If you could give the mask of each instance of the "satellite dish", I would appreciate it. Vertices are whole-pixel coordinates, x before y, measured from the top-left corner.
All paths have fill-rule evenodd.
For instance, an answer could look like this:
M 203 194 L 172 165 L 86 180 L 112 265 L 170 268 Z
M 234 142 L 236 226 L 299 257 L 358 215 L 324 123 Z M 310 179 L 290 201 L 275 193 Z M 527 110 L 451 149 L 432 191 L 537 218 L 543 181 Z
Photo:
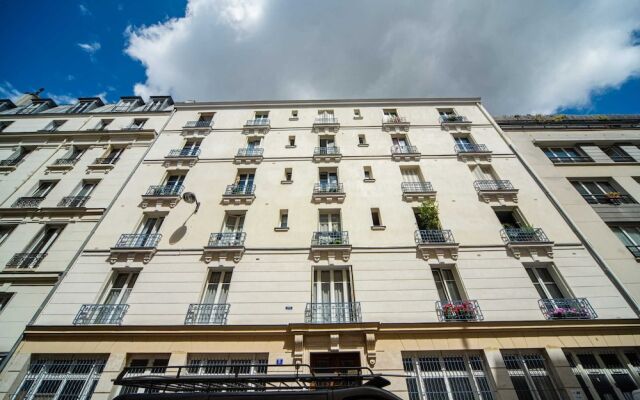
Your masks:
M 187 203 L 190 204 L 196 203 L 196 207 L 195 212 L 197 212 L 199 208 L 200 204 L 200 203 L 197 199 L 196 195 L 192 192 L 184 192 L 182 196 L 183 200 Z

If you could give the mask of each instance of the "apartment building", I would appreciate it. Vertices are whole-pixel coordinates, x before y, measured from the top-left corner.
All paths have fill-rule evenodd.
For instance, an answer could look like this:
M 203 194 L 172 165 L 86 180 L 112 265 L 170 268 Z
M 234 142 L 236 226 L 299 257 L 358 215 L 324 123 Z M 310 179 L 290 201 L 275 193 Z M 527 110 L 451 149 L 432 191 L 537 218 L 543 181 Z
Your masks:
M 43 394 L 52 399 L 106 399 L 136 390 L 113 382 L 127 368 L 134 375 L 177 373 L 165 366 L 189 366 L 180 372 L 191 379 L 208 374 L 258 374 L 295 364 L 323 367 L 364 367 L 393 376 L 390 390 L 406 399 L 626 399 L 640 384 L 640 322 L 632 304 L 509 146 L 498 126 L 476 98 L 457 99 L 408 99 L 176 103 L 172 116 L 43 309 L 4 370 L 0 390 L 6 399 L 33 399 Z
M 15 104 L 9 100 L 0 100 L 0 266 L 0 357 L 4 358 L 20 338 L 25 327 L 34 317 L 58 281 L 78 254 L 82 246 L 118 193 L 129 178 L 170 115 L 173 103 L 170 97 L 154 97 L 145 103 L 140 97 L 124 97 L 116 104 L 104 104 L 100 98 L 82 98 L 72 105 L 57 105 L 53 100 L 41 98 L 34 94 L 25 94 Z

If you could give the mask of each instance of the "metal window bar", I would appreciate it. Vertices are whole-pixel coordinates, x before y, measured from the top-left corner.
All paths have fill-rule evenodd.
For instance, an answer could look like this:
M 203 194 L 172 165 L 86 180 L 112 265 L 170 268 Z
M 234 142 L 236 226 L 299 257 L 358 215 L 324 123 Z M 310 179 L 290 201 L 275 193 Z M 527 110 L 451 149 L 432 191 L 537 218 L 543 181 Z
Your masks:
M 16 200 L 13 204 L 12 207 L 21 208 L 34 208 L 38 207 L 45 197 L 41 196 L 36 196 L 38 197 L 21 197 Z
M 391 153 L 394 154 L 418 154 L 419 152 L 416 146 L 412 145 L 393 145 L 395 146 L 391 146 Z
M 226 325 L 228 313 L 230 308 L 230 304 L 217 304 L 198 303 L 194 304 L 190 304 L 185 319 L 185 325 Z
M 83 207 L 85 204 L 90 198 L 90 196 L 67 196 L 62 198 L 62 200 L 58 203 L 58 207 Z
M 314 123 L 314 125 L 334 125 L 339 123 L 337 118 L 335 116 L 331 116 L 323 115 L 325 116 L 320 116 L 315 118 Z
M 407 124 L 409 123 L 406 117 L 391 115 L 385 115 L 384 117 L 383 115 L 382 123 L 391 125 L 396 124 Z
M 129 304 L 83 304 L 73 321 L 73 325 L 120 325 L 129 307 Z M 126 289 L 129 293 L 132 289 Z
M 560 400 L 561 397 L 552 382 L 546 367 L 545 359 L 539 354 L 531 353 L 529 354 L 504 354 L 503 359 L 509 375 L 519 400 Z
M 443 123 L 465 123 L 470 122 L 465 116 L 459 115 L 441 115 L 440 118 L 440 122 Z
M 488 147 L 484 144 L 464 143 L 465 144 L 458 143 L 454 145 L 454 151 L 457 153 L 487 153 L 491 152 Z
M 148 189 L 144 196 L 160 196 L 158 197 L 167 196 L 180 196 L 184 189 L 184 185 L 151 185 Z
M 324 183 L 315 183 L 314 188 L 314 194 L 323 194 L 340 193 L 344 193 L 343 187 L 343 183 L 333 182 L 328 182 Z
M 78 158 L 59 158 L 54 161 L 53 165 L 75 165 L 76 162 L 77 164 Z
M 611 193 L 591 194 L 582 194 L 582 197 L 590 204 L 611 204 L 615 205 L 626 204 L 635 204 L 636 202 L 632 197 L 626 194 L 617 193 L 616 191 Z
M 270 124 L 270 119 L 266 118 L 260 118 L 256 119 L 251 119 L 246 121 L 245 126 L 269 126 Z
M 501 237 L 505 243 L 532 242 L 536 242 L 540 243 L 551 242 L 541 228 L 506 228 L 501 230 Z
M 111 158 L 107 158 L 96 158 L 93 163 L 95 165 L 111 165 L 116 163 L 119 159 L 119 157 Z
M 172 158 L 183 157 L 197 157 L 199 156 L 201 151 L 200 148 L 184 148 L 182 149 L 174 149 L 170 150 L 170 151 L 166 157 Z
M 198 120 L 196 121 L 188 121 L 184 126 L 184 128 L 211 128 L 213 123 L 213 120 Z
M 324 147 L 315 147 L 314 150 L 314 155 L 339 155 L 341 154 L 340 149 L 339 147 L 333 146 L 326 146 Z
M 349 245 L 349 238 L 348 231 L 318 231 L 313 233 L 311 242 L 311 246 L 320 246 L 343 245 Z
M 515 188 L 509 180 L 478 180 L 474 182 L 474 188 L 478 191 L 502 191 L 515 190 Z
M 162 234 L 155 233 L 153 234 L 122 234 L 114 247 L 118 248 L 155 248 L 162 237 Z
M 242 148 L 238 149 L 237 156 L 238 157 L 262 157 L 263 155 L 264 150 L 263 148 L 255 147 L 250 147 L 246 148 Z
M 227 196 L 249 196 L 254 195 L 255 189 L 255 185 L 251 184 L 233 184 L 227 186 L 224 195 Z
M 452 230 L 416 230 L 415 233 L 415 238 L 416 244 L 446 243 L 455 243 L 455 240 L 451 231 Z
M 480 321 L 484 319 L 477 300 L 453 300 L 445 302 L 441 301 L 436 301 L 436 310 L 440 321 Z
M 568 163 L 589 162 L 593 162 L 593 160 L 588 156 L 549 156 L 550 161 L 552 161 L 552 163 Z
M 342 302 L 340 303 L 307 303 L 305 311 L 305 323 L 346 323 L 361 322 L 361 308 L 359 302 Z
M 216 233 L 211 233 L 208 244 L 208 247 L 232 247 L 243 246 L 245 241 L 246 236 L 246 232 L 218 232 Z
M 590 303 L 586 298 L 567 298 L 563 299 L 539 299 L 539 305 L 541 310 L 546 319 L 593 319 L 597 318 L 597 315 Z
M 401 188 L 403 193 L 425 193 L 436 192 L 432 186 L 431 182 L 401 182 Z
M 47 253 L 15 253 L 7 263 L 5 266 L 15 268 L 36 268 L 47 255 Z

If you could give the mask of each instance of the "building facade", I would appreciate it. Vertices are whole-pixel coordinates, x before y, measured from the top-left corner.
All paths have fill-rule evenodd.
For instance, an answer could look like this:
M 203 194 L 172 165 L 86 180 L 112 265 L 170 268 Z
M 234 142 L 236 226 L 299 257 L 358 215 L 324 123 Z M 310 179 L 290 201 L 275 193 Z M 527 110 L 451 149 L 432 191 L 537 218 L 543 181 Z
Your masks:
M 628 398 L 631 390 L 640 386 L 640 324 L 633 306 L 510 147 L 498 126 L 476 98 L 177 103 L 169 120 L 33 324 L 2 373 L 0 390 L 6 399 L 71 396 L 77 398 L 109 399 L 126 390 L 111 381 L 126 367 L 142 368 L 143 373 L 164 373 L 166 365 L 189 365 L 188 374 L 229 373 L 233 364 L 246 364 L 245 373 L 259 373 L 276 365 L 367 367 L 376 372 L 393 374 L 391 390 L 405 399 L 565 399 Z
M 15 103 L 8 100 L 0 100 L 0 263 L 3 267 L 0 274 L 0 355 L 8 354 L 19 339 L 25 327 L 37 313 L 62 275 L 72 263 L 94 228 L 141 160 L 168 118 L 172 109 L 172 100 L 168 97 L 153 98 L 145 104 L 140 97 L 124 97 L 116 104 L 105 105 L 100 98 L 81 98 L 76 104 L 59 106 L 51 100 L 28 94 Z M 160 104 L 159 108 L 151 109 L 153 104 Z

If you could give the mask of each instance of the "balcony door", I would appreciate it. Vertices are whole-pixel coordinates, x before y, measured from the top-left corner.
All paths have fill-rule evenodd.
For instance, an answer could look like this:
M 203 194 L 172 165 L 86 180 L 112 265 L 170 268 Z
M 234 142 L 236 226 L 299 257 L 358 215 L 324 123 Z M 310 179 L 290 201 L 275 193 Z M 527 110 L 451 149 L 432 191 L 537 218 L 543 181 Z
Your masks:
M 216 271 L 210 273 L 209 277 L 203 298 L 203 304 L 223 304 L 227 303 L 227 298 L 232 275 L 232 271 Z
M 95 188 L 97 184 L 96 182 L 90 182 L 84 181 L 78 188 L 75 194 L 74 193 L 74 197 L 82 197 L 89 196 Z
M 473 144 L 469 137 L 456 137 L 454 138 L 455 142 L 462 151 L 468 151 L 472 150 L 473 146 Z
M 480 181 L 488 181 L 499 180 L 497 176 L 491 167 L 487 166 L 474 165 L 470 167 L 473 174 L 476 179 Z
M 327 212 L 319 214 L 319 232 L 341 232 L 341 219 L 339 213 L 330 213 Z
M 224 225 L 224 233 L 239 233 L 243 231 L 244 218 L 244 214 L 240 215 L 231 214 L 227 214 Z
M 165 186 L 169 189 L 170 188 L 171 188 L 175 189 L 182 185 L 186 177 L 186 175 L 171 175 L 167 178 Z
M 403 182 L 412 183 L 419 183 L 423 182 L 423 179 L 420 172 L 418 168 L 402 168 L 401 170 Z
M 337 171 L 319 171 L 319 180 L 320 186 L 323 191 L 337 190 L 338 182 L 338 178 Z
M 439 297 L 442 304 L 447 304 L 456 301 L 462 300 L 454 274 L 451 269 L 433 268 L 432 273 Z
M 321 148 L 334 148 L 335 146 L 335 138 L 333 137 L 324 137 L 326 138 L 321 138 L 319 139 L 319 143 Z
M 112 148 L 109 152 L 105 158 L 105 162 L 111 164 L 115 162 L 120 156 L 122 154 L 123 150 L 122 148 Z
M 21 260 L 19 267 L 26 268 L 36 265 L 40 258 L 39 255 L 47 253 L 48 251 L 59 236 L 63 228 L 62 226 L 45 226 L 38 235 L 29 245 L 25 250 L 28 255 Z
M 138 276 L 138 273 L 117 273 L 113 280 L 111 287 L 105 294 L 103 299 L 102 304 L 109 305 L 126 304 L 131 291 L 134 286 Z
M 188 140 L 184 145 L 182 149 L 182 152 L 186 154 L 192 154 L 197 151 L 200 147 L 200 141 L 196 140 Z
M 249 138 L 247 142 L 247 148 L 250 150 L 257 149 L 255 148 L 260 148 L 262 140 L 262 139 L 258 137 L 259 138 Z
M 409 146 L 410 145 L 406 137 L 402 136 L 400 137 L 393 137 L 392 140 L 393 145 L 401 148 L 405 148 Z
M 46 197 L 55 186 L 56 186 L 57 182 L 55 181 L 41 181 L 38 186 L 32 193 L 31 197 Z
M 312 315 L 313 322 L 318 322 L 322 323 L 331 322 L 348 322 L 356 319 L 352 312 L 352 292 L 349 271 L 345 269 L 316 269 L 314 272 L 314 282 L 312 292 L 312 303 L 316 304 L 313 308 Z
M 237 175 L 236 181 L 237 187 L 236 191 L 239 193 L 251 194 L 252 189 L 254 182 L 254 173 L 242 173 Z
M 147 217 L 143 223 L 140 226 L 137 232 L 139 236 L 135 239 L 137 243 L 135 247 L 146 247 L 147 243 L 154 241 L 153 235 L 158 233 L 162 224 L 164 220 L 164 217 Z

